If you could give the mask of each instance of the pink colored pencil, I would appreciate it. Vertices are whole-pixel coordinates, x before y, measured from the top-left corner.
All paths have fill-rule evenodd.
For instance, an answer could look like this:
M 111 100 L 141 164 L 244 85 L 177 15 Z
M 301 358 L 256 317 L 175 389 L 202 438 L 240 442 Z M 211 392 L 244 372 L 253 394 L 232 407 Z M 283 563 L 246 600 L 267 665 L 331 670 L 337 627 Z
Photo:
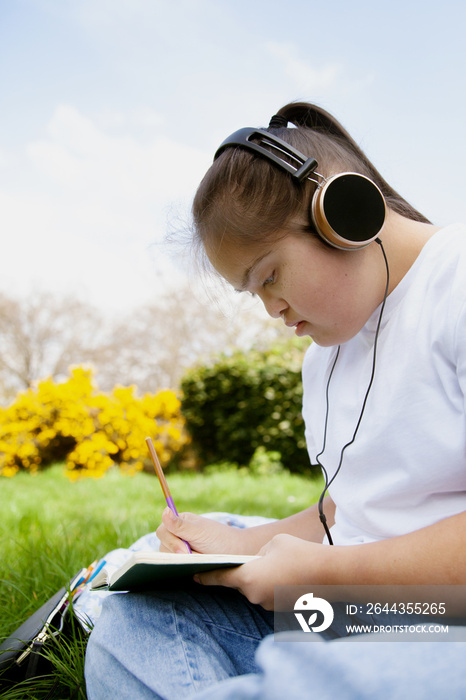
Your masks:
M 147 436 L 146 441 L 152 460 L 158 478 L 167 504 L 171 511 L 176 515 L 178 515 L 178 513 L 172 497 L 163 471 L 161 466 L 154 446 L 151 438 Z M 184 540 L 189 552 L 191 554 L 191 549 L 188 543 Z

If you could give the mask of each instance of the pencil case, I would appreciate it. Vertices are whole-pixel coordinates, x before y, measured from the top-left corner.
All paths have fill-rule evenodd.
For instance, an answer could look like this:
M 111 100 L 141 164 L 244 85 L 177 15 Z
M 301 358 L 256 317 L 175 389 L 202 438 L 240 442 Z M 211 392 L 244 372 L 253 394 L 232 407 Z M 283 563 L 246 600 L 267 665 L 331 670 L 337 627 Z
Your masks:
M 63 587 L 35 612 L 0 645 L 0 686 L 7 682 L 17 682 L 51 672 L 52 664 L 43 652 L 44 646 L 49 645 L 52 640 L 63 634 L 69 621 L 70 603 L 71 596 L 70 592 L 73 588 L 73 583 L 79 575 L 73 579 L 68 587 Z M 82 632 L 82 627 L 79 623 L 73 626 Z

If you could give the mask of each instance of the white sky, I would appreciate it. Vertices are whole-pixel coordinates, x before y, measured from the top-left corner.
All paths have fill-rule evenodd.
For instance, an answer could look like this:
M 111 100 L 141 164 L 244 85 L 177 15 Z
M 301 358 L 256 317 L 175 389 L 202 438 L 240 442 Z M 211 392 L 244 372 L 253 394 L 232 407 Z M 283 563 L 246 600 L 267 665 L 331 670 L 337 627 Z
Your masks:
M 0 261 L 0 292 L 30 293 L 37 289 L 74 293 L 104 308 L 125 308 L 152 299 L 179 279 L 179 263 L 169 261 L 159 244 L 168 228 L 183 226 L 194 190 L 222 139 L 241 126 L 267 126 L 270 116 L 287 102 L 298 98 L 316 102 L 336 115 L 366 151 L 387 180 L 428 217 L 440 224 L 466 219 L 463 166 L 466 161 L 465 115 L 466 49 L 466 4 L 461 0 L 381 0 L 145 0 L 0 0 L 0 229 L 3 251 Z

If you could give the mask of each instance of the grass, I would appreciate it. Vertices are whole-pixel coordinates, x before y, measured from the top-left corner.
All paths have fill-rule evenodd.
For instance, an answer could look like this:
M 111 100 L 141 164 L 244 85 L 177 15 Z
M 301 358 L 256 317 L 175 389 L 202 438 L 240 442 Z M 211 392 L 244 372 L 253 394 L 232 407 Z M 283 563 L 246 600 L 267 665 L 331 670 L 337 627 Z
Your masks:
M 0 526 L 0 642 L 69 580 L 80 569 L 112 549 L 128 546 L 141 536 L 156 529 L 165 503 L 156 477 L 143 473 L 131 478 L 115 470 L 99 480 L 86 479 L 72 484 L 64 474 L 61 466 L 57 465 L 35 476 L 21 473 L 10 479 L 3 478 L 0 482 L 1 519 Z M 205 512 L 218 511 L 282 518 L 308 506 L 319 498 L 322 482 L 286 472 L 261 476 L 230 468 L 220 468 L 201 473 L 170 474 L 170 487 L 179 511 Z M 20 688 L 3 690 L 0 677 L 0 697 L 5 699 L 85 698 L 82 670 L 83 644 L 78 638 L 50 651 L 54 659 L 55 670 L 53 675 Z

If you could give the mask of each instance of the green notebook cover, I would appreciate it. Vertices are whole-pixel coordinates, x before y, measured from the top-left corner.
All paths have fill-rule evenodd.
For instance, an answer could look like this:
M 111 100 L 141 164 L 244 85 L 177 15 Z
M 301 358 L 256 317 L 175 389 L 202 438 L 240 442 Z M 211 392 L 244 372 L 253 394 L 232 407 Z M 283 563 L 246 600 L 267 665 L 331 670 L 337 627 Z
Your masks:
M 172 554 L 153 552 L 135 552 L 130 557 L 121 567 L 111 574 L 104 568 L 92 582 L 92 590 L 105 589 L 112 591 L 129 591 L 155 589 L 169 583 L 191 580 L 196 573 L 221 568 L 238 566 L 257 557 L 253 556 L 233 555 L 207 555 L 195 553 L 191 554 Z

